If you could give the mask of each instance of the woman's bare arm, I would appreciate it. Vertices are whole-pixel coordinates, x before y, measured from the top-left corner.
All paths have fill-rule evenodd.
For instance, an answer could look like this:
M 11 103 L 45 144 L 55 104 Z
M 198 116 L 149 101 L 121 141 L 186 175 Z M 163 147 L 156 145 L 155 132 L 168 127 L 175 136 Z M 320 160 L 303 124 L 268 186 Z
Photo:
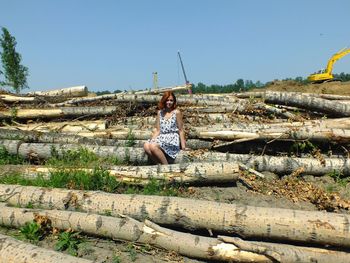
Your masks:
M 160 133 L 160 111 L 158 111 L 156 119 L 156 123 L 154 131 L 153 129 L 152 139 L 155 139 Z
M 180 139 L 181 149 L 184 150 L 186 149 L 186 144 L 184 128 L 183 122 L 183 118 L 182 114 L 180 110 L 176 110 L 176 116 L 177 124 L 179 131 Z

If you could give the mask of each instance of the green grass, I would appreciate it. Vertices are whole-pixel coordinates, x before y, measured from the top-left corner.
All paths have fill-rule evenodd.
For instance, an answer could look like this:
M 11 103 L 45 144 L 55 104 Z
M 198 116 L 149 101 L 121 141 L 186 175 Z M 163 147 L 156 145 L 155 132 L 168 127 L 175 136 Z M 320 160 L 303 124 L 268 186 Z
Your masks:
M 143 186 L 128 184 L 118 181 L 115 177 L 111 176 L 108 171 L 100 168 L 93 169 L 93 172 L 67 169 L 62 168 L 57 171 L 52 172 L 48 178 L 40 175 L 35 178 L 26 178 L 19 174 L 10 174 L 0 177 L 0 184 L 17 184 L 25 186 L 31 186 L 74 189 L 85 190 L 100 190 L 105 192 L 116 193 L 135 194 L 154 195 L 173 196 L 177 196 L 183 188 L 178 185 L 170 185 L 164 184 L 164 182 L 153 179 L 147 184 Z
M 109 157 L 103 158 L 98 156 L 94 153 L 85 148 L 82 147 L 76 150 L 71 150 L 63 151 L 62 150 L 60 154 L 54 147 L 51 150 L 51 157 L 46 161 L 46 165 L 56 167 L 85 167 L 85 168 L 89 167 L 91 168 L 104 165 L 118 165 L 125 164 L 128 160 L 120 160 L 116 157 Z
M 25 162 L 25 160 L 21 157 L 17 155 L 10 154 L 6 149 L 5 147 L 1 146 L 0 147 L 0 165 L 4 165 L 13 164 L 11 165 L 24 164 Z
M 344 175 L 341 171 L 333 170 L 334 171 L 327 174 L 327 175 L 333 178 L 337 184 L 343 187 L 344 187 L 350 182 L 350 178 Z

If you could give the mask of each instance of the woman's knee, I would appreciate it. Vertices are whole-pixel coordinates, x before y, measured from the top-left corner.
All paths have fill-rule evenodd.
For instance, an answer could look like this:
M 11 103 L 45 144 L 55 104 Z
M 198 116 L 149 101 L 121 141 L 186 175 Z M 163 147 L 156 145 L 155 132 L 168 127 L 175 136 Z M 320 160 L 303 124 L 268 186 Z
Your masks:
M 147 141 L 144 145 L 144 147 L 143 147 L 146 152 L 149 153 L 151 152 L 151 146 L 150 148 L 151 144 L 148 142 Z
M 157 151 L 160 147 L 156 144 L 150 144 L 150 148 L 151 152 L 153 152 Z

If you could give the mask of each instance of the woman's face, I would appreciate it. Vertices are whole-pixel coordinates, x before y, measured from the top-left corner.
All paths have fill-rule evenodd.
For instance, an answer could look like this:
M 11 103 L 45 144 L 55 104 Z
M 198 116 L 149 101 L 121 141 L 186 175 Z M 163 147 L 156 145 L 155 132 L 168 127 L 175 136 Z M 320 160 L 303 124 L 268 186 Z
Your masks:
M 171 109 L 173 107 L 174 103 L 174 99 L 172 95 L 170 95 L 167 99 L 165 103 L 166 108 Z

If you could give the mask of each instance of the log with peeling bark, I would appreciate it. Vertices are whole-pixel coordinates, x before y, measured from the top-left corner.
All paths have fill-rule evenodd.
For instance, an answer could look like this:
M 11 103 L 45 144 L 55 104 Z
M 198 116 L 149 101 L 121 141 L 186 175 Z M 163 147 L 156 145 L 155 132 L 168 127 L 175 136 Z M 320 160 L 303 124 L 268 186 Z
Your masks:
M 143 223 L 126 216 L 113 217 L 87 213 L 53 210 L 42 210 L 26 209 L 7 207 L 1 204 L 1 209 L 0 216 L 2 225 L 10 227 L 20 227 L 38 218 L 48 220 L 51 226 L 62 230 L 71 229 L 75 231 L 80 231 L 90 235 L 106 237 L 114 239 L 149 244 L 179 253 L 179 254 L 195 258 L 213 260 L 228 261 L 232 260 L 240 262 L 274 262 L 266 256 L 251 252 L 247 252 L 242 249 L 238 249 L 235 245 L 221 241 L 215 238 L 195 235 L 172 230 L 161 227 L 147 220 Z
M 257 238 L 261 239 L 305 242 L 313 244 L 331 245 L 341 247 L 350 247 L 350 215 L 325 212 L 321 211 L 305 211 L 289 209 L 260 207 L 256 207 L 237 204 L 231 204 L 185 198 L 137 195 L 110 194 L 97 191 L 86 191 L 59 189 L 51 189 L 14 185 L 6 185 L 0 184 L 0 201 L 6 202 L 11 205 L 24 207 L 30 203 L 35 207 L 64 210 L 78 209 L 80 211 L 87 211 L 91 213 L 103 213 L 107 211 L 113 216 L 124 214 L 139 220 L 147 218 L 158 224 L 173 225 L 193 229 L 206 229 L 234 234 L 248 238 Z
M 349 262 L 350 253 L 331 250 L 320 248 L 299 246 L 284 244 L 273 243 L 253 241 L 246 241 L 239 238 L 235 237 L 218 236 L 218 239 L 226 242 L 231 243 L 243 250 L 265 255 L 277 262 L 290 263 L 301 262 L 308 263 L 306 262 L 312 263 L 316 262 L 318 263 L 341 262 Z
M 138 94 L 136 95 L 147 94 L 160 94 L 168 91 L 173 92 L 179 91 L 188 90 L 192 88 L 192 84 L 186 84 L 188 85 L 183 85 L 171 87 L 163 87 L 155 89 L 144 90 L 132 92 L 132 94 Z
M 121 182 L 143 185 L 149 183 L 151 179 L 163 181 L 165 183 L 173 183 L 198 184 L 227 183 L 234 183 L 238 179 L 239 173 L 239 165 L 234 163 L 221 162 L 191 163 L 163 165 L 139 166 L 114 166 L 105 171 Z M 52 173 L 55 172 L 65 170 L 69 172 L 82 171 L 92 173 L 94 169 L 74 168 L 65 169 L 52 167 L 51 168 L 40 166 L 31 166 L 3 165 L 0 174 L 5 176 L 10 173 L 14 172 L 20 174 L 26 178 L 32 179 L 36 178 L 40 175 L 44 178 L 49 179 Z
M 33 102 L 37 100 L 36 97 L 19 96 L 7 94 L 0 94 L 0 101 L 2 101 L 8 103 L 20 102 L 23 103 L 29 102 Z
M 147 140 L 127 139 L 119 139 L 97 138 L 89 138 L 77 135 L 72 134 L 52 132 L 47 133 L 45 132 L 29 131 L 13 130 L 5 128 L 0 128 L 0 140 L 4 139 L 9 140 L 13 139 L 16 140 L 20 140 L 23 142 L 46 143 L 71 144 L 77 144 L 82 146 L 87 145 L 111 146 L 118 147 L 132 146 L 133 147 L 142 147 Z M 213 147 L 213 143 L 212 141 L 193 139 L 188 139 L 186 142 L 187 147 L 191 149 L 209 149 Z
M 287 157 L 279 156 L 267 156 L 269 155 L 260 156 L 248 154 L 232 154 L 206 151 L 208 152 L 193 153 L 189 153 L 188 158 L 181 159 L 182 155 L 178 156 L 175 162 L 187 161 L 191 160 L 192 161 L 218 161 L 239 162 L 248 166 L 246 167 L 252 168 L 260 172 L 267 171 L 282 175 L 291 174 L 296 170 L 300 171 L 300 175 L 305 174 L 319 176 L 331 173 L 335 171 L 339 171 L 346 175 L 350 175 L 350 159 L 348 158 L 308 158 Z
M 98 116 L 111 115 L 118 109 L 114 106 L 97 106 L 95 107 L 71 107 L 43 109 L 20 109 L 14 110 L 0 111 L 0 118 L 6 119 L 13 118 L 22 119 L 45 118 L 59 118 L 59 117 L 63 118 L 85 116 Z
M 37 160 L 38 159 L 48 159 L 52 157 L 54 152 L 59 156 L 63 155 L 66 151 L 76 151 L 83 148 L 101 157 L 112 157 L 116 158 L 121 161 L 125 162 L 129 162 L 135 164 L 143 164 L 147 163 L 147 157 L 143 149 L 144 148 L 121 147 L 88 145 L 83 146 L 75 144 L 58 144 L 28 143 L 24 143 L 19 140 L 0 140 L 0 144 L 11 154 L 15 154 L 25 158 Z
M 264 98 L 266 103 L 274 103 L 288 105 L 320 112 L 330 114 L 336 116 L 341 116 L 345 117 L 350 116 L 350 105 L 342 103 L 338 101 L 332 101 L 321 98 L 316 98 L 316 97 L 294 92 L 287 92 L 283 93 L 277 92 L 269 92 L 271 91 L 265 93 Z
M 38 91 L 27 93 L 30 95 L 50 96 L 57 96 L 76 97 L 80 97 L 87 96 L 88 94 L 88 88 L 85 86 L 73 86 L 75 87 L 71 87 L 65 88 L 52 90 L 46 91 Z
M 160 95 L 136 94 L 117 93 L 115 94 L 110 94 L 87 98 L 79 98 L 73 99 L 69 101 L 63 102 L 61 103 L 51 104 L 52 107 L 60 107 L 85 102 L 83 103 L 101 100 L 111 100 L 119 102 L 140 102 L 156 104 L 160 101 L 161 97 Z M 208 100 L 208 101 L 203 100 L 184 96 L 177 96 L 177 102 L 182 105 L 184 104 L 188 105 L 213 106 L 219 106 L 223 104 L 223 102 L 217 101 L 212 101 Z M 225 105 L 229 105 L 228 103 L 224 103 Z
M 343 175 L 350 175 L 350 159 L 346 158 L 299 158 L 293 157 L 259 156 L 247 154 L 232 154 L 206 151 L 204 152 L 200 150 L 198 153 L 195 151 L 181 151 L 175 160 L 175 163 L 196 162 L 215 162 L 219 161 L 236 162 L 242 163 L 260 172 L 267 171 L 283 175 L 292 173 L 298 169 L 301 174 L 306 174 L 319 176 L 337 171 L 341 171 Z M 52 149 L 55 149 L 60 156 L 67 150 L 77 150 L 84 148 L 92 152 L 101 157 L 114 157 L 122 161 L 126 161 L 132 164 L 137 165 L 148 164 L 148 159 L 143 148 L 124 147 L 99 146 L 87 145 L 82 146 L 69 144 L 51 144 L 29 143 L 23 143 L 18 140 L 0 140 L 0 144 L 11 154 L 17 154 L 25 158 L 34 159 L 47 159 L 52 157 Z
M 326 94 L 308 93 L 301 93 L 302 95 L 309 96 L 317 97 L 330 100 L 350 100 L 350 96 L 342 95 L 330 94 Z M 233 96 L 239 98 L 261 98 L 265 97 L 266 92 L 270 92 L 268 91 L 262 91 L 258 92 L 251 92 L 237 93 L 233 93 L 228 96 Z M 286 93 L 284 92 L 272 91 L 276 93 Z
M 21 124 L 19 125 L 6 127 L 6 129 L 11 129 L 27 131 L 54 132 L 72 133 L 80 131 L 88 131 L 105 130 L 107 127 L 107 122 L 103 120 L 97 120 L 95 121 L 82 121 L 60 122 L 53 122 L 39 123 Z
M 27 243 L 18 240 L 8 236 L 0 234 L 0 263 L 54 263 L 58 262 L 63 263 L 92 263 L 92 261 L 85 259 L 75 257 L 58 252 L 40 247 Z
M 246 130 L 229 130 L 225 129 L 216 131 L 196 131 L 196 128 L 192 129 L 189 135 L 192 138 L 207 139 L 230 140 L 279 140 L 305 140 L 327 142 L 350 143 L 350 130 L 346 129 L 319 129 L 312 127 L 299 127 L 301 128 L 271 129 L 261 130 L 257 131 L 253 129 L 252 131 Z

